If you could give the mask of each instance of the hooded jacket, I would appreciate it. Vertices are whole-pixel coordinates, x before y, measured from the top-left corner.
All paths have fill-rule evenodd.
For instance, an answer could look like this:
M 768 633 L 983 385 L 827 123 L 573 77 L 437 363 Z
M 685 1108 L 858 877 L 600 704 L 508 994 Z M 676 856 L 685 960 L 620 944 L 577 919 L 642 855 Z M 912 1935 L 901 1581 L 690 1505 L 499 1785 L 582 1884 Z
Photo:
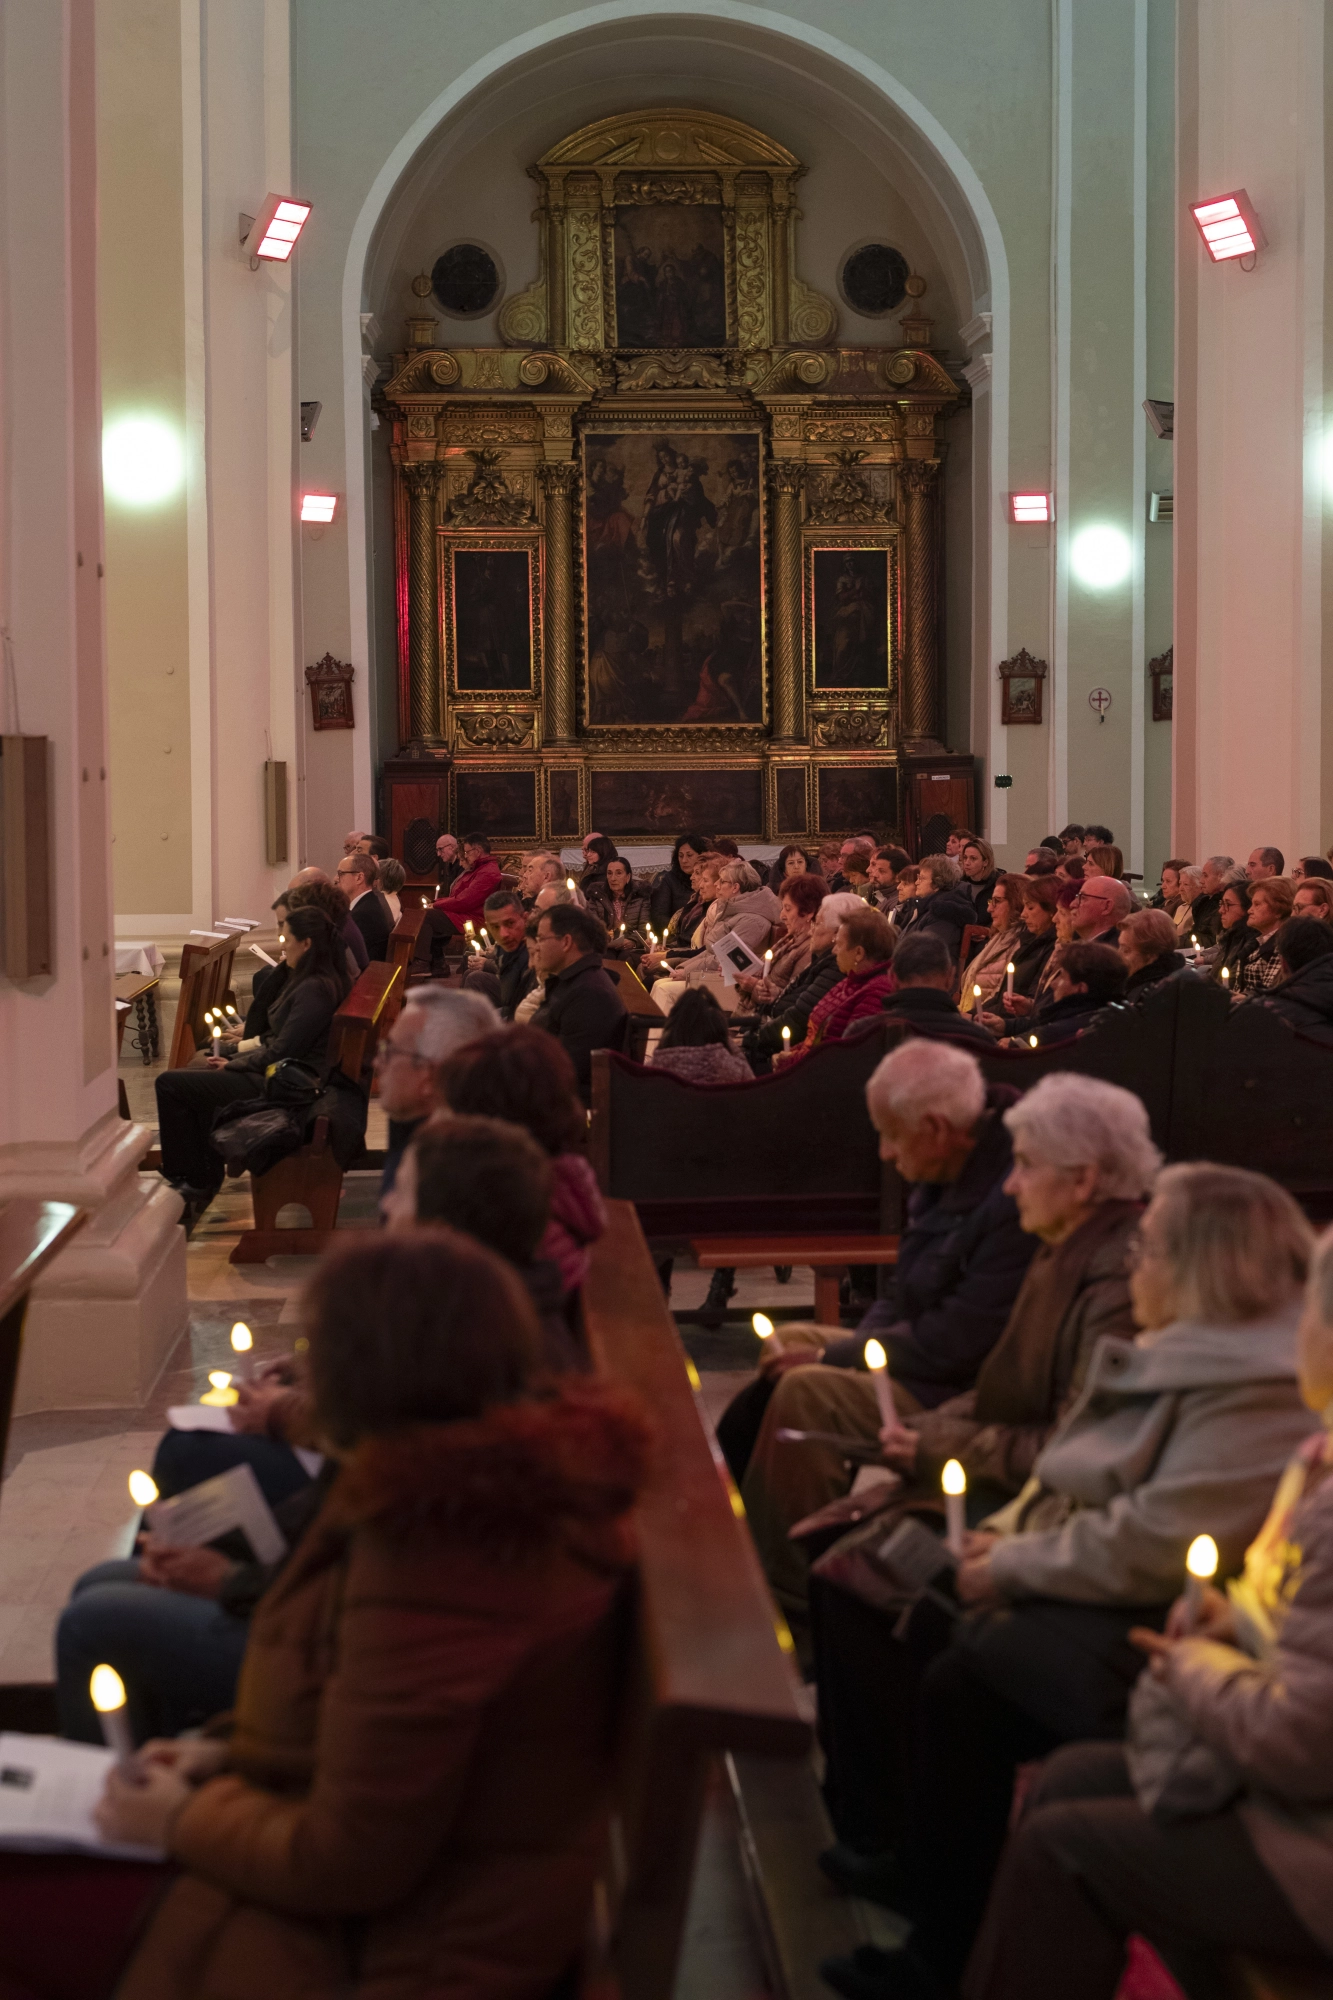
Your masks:
M 600 1859 L 618 1700 L 617 1586 L 633 1558 L 626 1516 L 644 1476 L 648 1431 L 637 1405 L 622 1392 L 582 1379 L 547 1401 L 494 1406 L 474 1421 L 415 1426 L 356 1446 L 320 1515 L 255 1613 L 238 1690 L 228 1769 L 194 1792 L 172 1828 L 171 1855 L 182 1871 L 159 1906 L 118 1988 L 118 2000 L 231 2000 L 242 1993 L 305 2000 L 540 2000 L 578 1956 Z
M 1327 954 L 1304 966 L 1263 997 L 1261 1003 L 1309 1038 L 1327 1045 L 1333 1042 L 1333 954 Z
M 1171 1602 L 1181 1591 L 1186 1549 L 1205 1531 L 1217 1541 L 1222 1576 L 1237 1572 L 1287 1460 L 1318 1425 L 1299 1398 L 1294 1345 L 1300 1306 L 1293 1304 L 1269 1318 L 1221 1325 L 1183 1321 L 1129 1341 L 1108 1337 L 1097 1347 L 1081 1399 L 1036 1462 L 1033 1479 L 1016 1502 L 993 1520 L 1006 1534 L 990 1555 L 991 1579 L 1009 1597 L 1042 1596 L 1084 1603 L 1140 1605 Z

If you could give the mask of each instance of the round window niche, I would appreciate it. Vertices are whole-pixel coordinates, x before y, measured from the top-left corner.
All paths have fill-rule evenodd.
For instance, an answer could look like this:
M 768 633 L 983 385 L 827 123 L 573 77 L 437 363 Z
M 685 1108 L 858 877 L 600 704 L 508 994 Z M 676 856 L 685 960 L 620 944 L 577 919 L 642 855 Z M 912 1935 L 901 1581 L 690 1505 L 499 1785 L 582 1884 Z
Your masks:
M 432 290 L 440 306 L 450 315 L 472 318 L 489 312 L 496 303 L 502 288 L 501 274 L 495 256 L 479 243 L 465 241 L 454 244 L 437 259 L 431 274 Z
M 846 255 L 840 269 L 838 283 L 844 302 L 857 314 L 868 317 L 882 316 L 896 309 L 906 297 L 906 285 L 911 266 L 899 250 L 885 242 L 871 241 L 857 246 Z

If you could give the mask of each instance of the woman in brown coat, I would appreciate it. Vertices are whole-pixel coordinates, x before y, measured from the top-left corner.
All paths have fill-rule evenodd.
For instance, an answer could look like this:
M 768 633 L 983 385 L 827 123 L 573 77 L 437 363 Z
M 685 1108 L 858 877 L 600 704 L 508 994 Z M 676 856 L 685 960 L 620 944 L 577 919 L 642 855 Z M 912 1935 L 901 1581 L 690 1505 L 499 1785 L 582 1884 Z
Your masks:
M 142 1783 L 112 1777 L 100 1815 L 106 1837 L 161 1845 L 179 1867 L 117 1989 L 119 2000 L 231 2000 L 242 1994 L 337 2000 L 530 2000 L 546 1995 L 579 1952 L 602 1847 L 609 1762 L 617 1703 L 616 1597 L 631 1558 L 626 1518 L 642 1476 L 647 1434 L 637 1407 L 617 1390 L 589 1381 L 535 1384 L 539 1329 L 520 1281 L 498 1257 L 449 1231 L 331 1251 L 311 1287 L 309 1365 L 316 1416 L 343 1466 L 330 1498 L 255 1616 L 227 1740 L 153 1744 L 141 1751 Z

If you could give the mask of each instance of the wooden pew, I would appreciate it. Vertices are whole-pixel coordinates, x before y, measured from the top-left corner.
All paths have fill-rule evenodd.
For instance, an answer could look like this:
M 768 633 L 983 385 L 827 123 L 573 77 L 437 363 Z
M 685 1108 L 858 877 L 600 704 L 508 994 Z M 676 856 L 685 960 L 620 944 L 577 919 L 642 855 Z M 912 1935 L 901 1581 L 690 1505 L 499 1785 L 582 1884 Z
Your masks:
M 396 1019 L 405 998 L 409 970 L 415 951 L 417 940 L 426 918 L 426 905 L 412 908 L 403 903 L 401 916 L 390 936 L 387 962 L 401 971 L 401 979 L 394 989 L 389 1003 L 389 1007 L 381 1025 L 381 1032 L 387 1033 Z
M 663 1249 L 703 1235 L 892 1235 L 898 1232 L 901 1188 L 896 1175 L 883 1169 L 864 1103 L 864 1085 L 898 1030 L 881 1018 L 859 1039 L 830 1044 L 773 1076 L 732 1085 L 698 1086 L 608 1051 L 594 1052 L 590 1157 L 604 1195 L 634 1202 L 646 1233 Z
M 635 970 L 626 960 L 605 956 L 602 960 L 603 969 L 615 980 L 628 1012 L 624 1053 L 641 1061 L 651 1029 L 665 1026 L 666 1018 Z
M 584 1335 L 597 1372 L 633 1387 L 651 1411 L 658 1436 L 654 1475 L 636 1513 L 639 1564 L 613 1800 L 613 1837 L 598 1907 L 602 1918 L 579 1991 L 586 2000 L 667 2000 L 672 1993 L 708 1780 L 719 1756 L 751 1758 L 768 1770 L 776 1759 L 809 1799 L 811 1730 L 798 1704 L 790 1637 L 774 1608 L 747 1530 L 738 1496 L 704 1426 L 691 1387 L 697 1383 L 661 1294 L 651 1256 L 630 1203 L 613 1201 L 606 1233 L 593 1248 L 583 1299 Z
M 187 940 L 182 949 L 180 972 L 180 988 L 167 1067 L 173 1069 L 187 1066 L 206 1037 L 205 1012 L 234 1001 L 232 986 L 234 957 L 241 938 L 234 934 L 214 941 Z
M 229 1257 L 233 1263 L 258 1263 L 275 1254 L 316 1254 L 326 1247 L 336 1228 L 344 1174 L 330 1149 L 327 1119 L 319 1118 L 309 1141 L 264 1174 L 251 1177 L 254 1225 L 240 1237 Z M 330 1064 L 355 1083 L 362 1084 L 394 994 L 402 993 L 402 968 L 387 962 L 373 962 L 360 976 L 333 1020 L 329 1044 Z M 295 1202 L 310 1211 L 311 1228 L 279 1228 L 277 1218 L 281 1208 Z

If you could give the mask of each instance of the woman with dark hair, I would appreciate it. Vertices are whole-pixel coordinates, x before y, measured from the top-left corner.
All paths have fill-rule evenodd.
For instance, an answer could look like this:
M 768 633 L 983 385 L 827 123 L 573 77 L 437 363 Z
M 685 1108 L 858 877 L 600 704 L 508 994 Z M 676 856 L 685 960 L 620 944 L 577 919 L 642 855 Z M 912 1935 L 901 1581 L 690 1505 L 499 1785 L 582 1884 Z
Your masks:
M 323 1069 L 332 1021 L 350 987 L 342 945 L 322 909 L 304 907 L 289 911 L 279 943 L 288 974 L 280 993 L 268 1004 L 268 1025 L 263 1035 L 241 1043 L 235 1056 L 205 1058 L 203 1066 L 167 1071 L 156 1077 L 162 1175 L 180 1192 L 186 1204 L 187 1221 L 203 1212 L 215 1196 L 224 1176 L 222 1157 L 208 1143 L 216 1112 L 241 1098 L 263 1098 L 267 1071 L 277 1063 L 293 1058 Z
M 585 865 L 578 882 L 580 893 L 587 899 L 592 895 L 599 893 L 606 880 L 607 863 L 619 857 L 614 842 L 604 835 L 593 835 L 584 843 Z
M 506 1120 L 527 1130 L 552 1158 L 554 1171 L 549 1224 L 538 1251 L 538 1258 L 558 1263 L 566 1295 L 582 1284 L 588 1269 L 588 1247 L 606 1230 L 606 1209 L 585 1155 L 587 1121 L 572 1062 L 560 1043 L 542 1029 L 517 1026 L 482 1036 L 456 1051 L 437 1070 L 437 1086 L 444 1103 L 455 1112 Z
M 1013 962 L 1017 978 L 1017 953 L 1023 936 L 1021 921 L 1028 886 L 1025 877 L 1002 871 L 995 876 L 987 911 L 992 928 L 989 936 L 969 961 L 962 974 L 959 1010 L 964 1014 L 978 1014 L 1006 987 L 1007 965 Z
M 781 895 L 783 886 L 790 877 L 812 871 L 817 872 L 817 862 L 813 862 L 804 849 L 797 842 L 783 846 L 768 871 L 768 885 L 775 894 Z
M 1056 970 L 1047 995 L 1023 1026 L 1018 1045 L 1050 1046 L 1071 1040 L 1088 1027 L 1101 1008 L 1123 999 L 1128 975 L 1119 953 L 1107 944 L 1072 942 Z
M 124 2000 L 185 2000 L 241 1985 L 254 1993 L 460 1990 L 481 2000 L 553 1991 L 580 1954 L 602 1851 L 620 1685 L 619 1588 L 633 1561 L 628 1516 L 645 1474 L 649 1425 L 626 1391 L 591 1379 L 541 1380 L 537 1318 L 518 1275 L 488 1249 L 447 1229 L 344 1243 L 328 1253 L 307 1294 L 308 1369 L 317 1425 L 342 1467 L 322 1511 L 257 1609 L 228 1734 L 147 1743 L 131 1772 L 111 1776 L 96 1817 L 106 1840 L 162 1849 L 175 1871 L 100 1860 L 88 1864 L 85 1910 L 65 1862 L 65 1906 L 77 1929 L 89 1991 L 115 1987 Z M 37 1930 L 50 1910 L 23 1887 L 33 1856 L 10 1879 L 0 1970 L 12 1979 L 42 1960 Z
M 692 875 L 699 859 L 712 845 L 706 836 L 696 833 L 685 833 L 675 841 L 670 864 L 657 877 L 653 885 L 650 898 L 652 928 L 661 936 L 677 911 L 687 906 L 692 898 Z
M 651 915 L 648 896 L 635 881 L 630 863 L 618 854 L 606 862 L 604 879 L 592 883 L 585 894 L 589 908 L 605 926 L 611 946 L 637 932 L 643 936 L 646 944 Z
M 1004 989 L 997 992 L 990 1010 L 977 1016 L 989 1031 L 999 1036 L 1008 1033 L 1019 1013 L 1031 1010 L 1037 996 L 1046 989 L 1045 976 L 1057 946 L 1056 918 L 1062 893 L 1068 896 L 1070 910 L 1077 891 L 1050 876 L 1013 878 L 1022 883 L 1022 903 L 1018 941 L 1012 955 L 1014 974 L 1012 995 L 1008 990 L 1007 970 Z
M 690 987 L 680 996 L 670 1014 L 650 1064 L 655 1068 L 664 1069 L 690 1083 L 707 1085 L 730 1084 L 751 1080 L 754 1073 L 744 1057 L 730 1050 L 727 1017 L 713 995 L 704 987 Z

